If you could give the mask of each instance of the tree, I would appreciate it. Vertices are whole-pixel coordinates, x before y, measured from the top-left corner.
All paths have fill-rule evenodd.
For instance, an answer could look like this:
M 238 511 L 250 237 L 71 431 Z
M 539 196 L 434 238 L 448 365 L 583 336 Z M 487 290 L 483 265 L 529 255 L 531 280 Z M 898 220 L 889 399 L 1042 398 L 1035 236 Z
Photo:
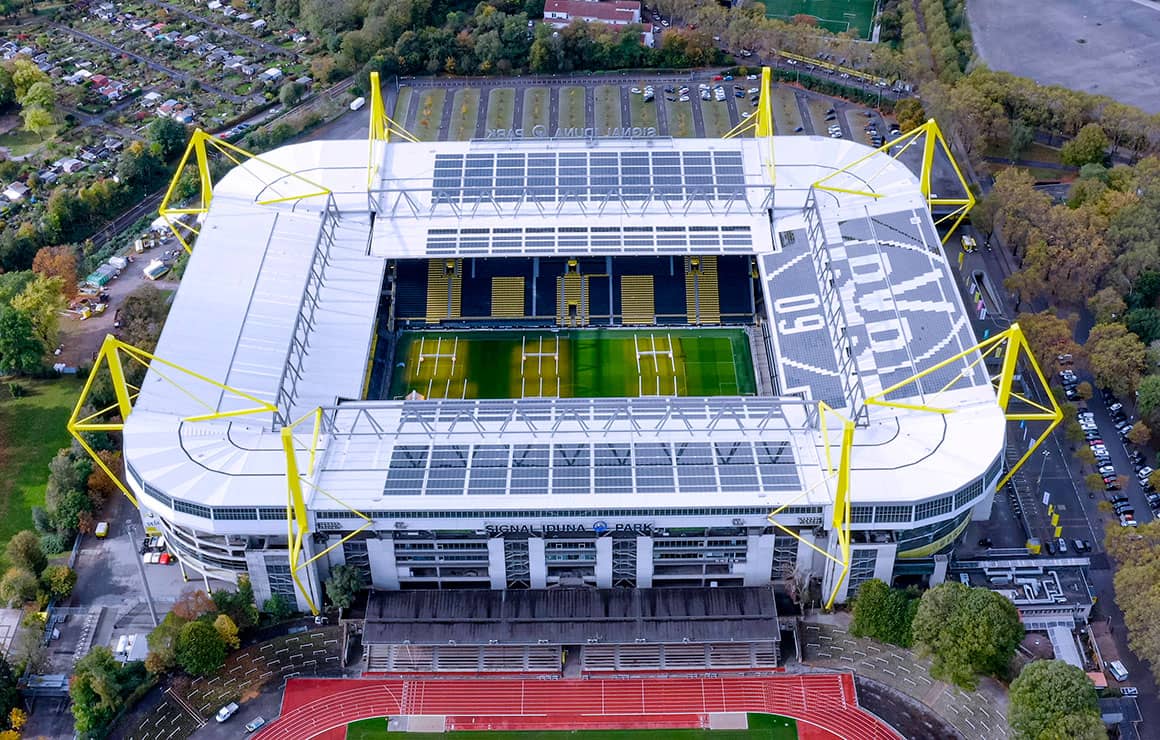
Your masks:
M 154 286 L 146 284 L 136 289 L 124 299 L 121 312 L 126 318 L 122 323 L 121 333 L 122 339 L 128 343 L 151 352 L 156 344 L 168 312 L 168 306 L 166 296 Z
M 878 579 L 872 579 L 859 585 L 854 602 L 851 634 L 905 647 L 909 647 L 913 643 L 912 624 L 919 600 L 907 592 L 891 588 L 884 582 Z
M 335 606 L 341 609 L 347 609 L 352 605 L 357 594 L 366 587 L 361 571 L 354 566 L 346 565 L 339 565 L 331 569 L 331 578 L 327 580 L 325 586 L 327 594 Z
M 35 334 L 45 348 L 56 347 L 59 334 L 59 314 L 68 306 L 65 299 L 63 281 L 58 277 L 39 276 L 11 301 L 12 308 L 24 312 L 32 322 Z
M 279 99 L 283 106 L 288 108 L 297 104 L 302 97 L 305 91 L 305 86 L 295 81 L 288 81 L 282 85 L 279 91 Z
M 1115 289 L 1108 287 L 1096 292 L 1088 301 L 1087 306 L 1094 315 L 1096 323 L 1107 323 L 1118 320 L 1125 315 L 1127 307 L 1123 299 Z
M 176 651 L 177 639 L 182 629 L 188 622 L 170 611 L 156 628 L 150 632 L 147 638 L 150 653 L 147 657 L 147 669 L 153 673 L 160 673 L 171 668 L 176 665 Z
M 985 588 L 970 588 L 958 582 L 945 582 L 927 591 L 921 598 L 913 624 L 914 639 L 921 652 L 933 656 L 931 676 L 952 682 L 964 688 L 974 688 L 977 683 L 977 674 L 999 675 L 1006 670 L 1024 633 L 1017 609 L 1011 601 L 997 593 Z
M 1116 564 L 1113 580 L 1116 602 L 1123 612 L 1130 647 L 1138 657 L 1154 666 L 1160 665 L 1160 621 L 1156 617 L 1159 606 L 1156 584 L 1160 582 L 1160 519 L 1131 528 L 1123 528 L 1113 524 L 1106 527 L 1105 542 L 1108 554 Z
M 42 365 L 45 352 L 44 346 L 37 337 L 32 322 L 26 313 L 7 306 L 0 306 L 0 369 L 11 372 L 29 374 L 39 369 Z
M 1070 354 L 1074 359 L 1082 356 L 1083 350 L 1073 337 L 1073 323 L 1058 316 L 1050 309 L 1036 314 L 1023 313 L 1017 316 L 1017 320 L 1025 335 L 1033 353 L 1048 374 L 1053 375 L 1060 370 L 1058 356 Z
M 281 594 L 276 593 L 264 601 L 262 607 L 262 611 L 270 615 L 275 622 L 280 622 L 286 620 L 295 613 L 295 606 L 291 601 Z
M 258 613 L 255 603 L 252 585 L 248 577 L 239 575 L 237 591 L 219 590 L 213 591 L 212 598 L 217 610 L 223 614 L 228 615 L 238 628 L 243 631 L 256 625 L 258 621 Z
M 1151 438 L 1151 431 L 1148 425 L 1143 421 L 1138 421 L 1132 426 L 1127 435 L 1128 441 L 1139 446 L 1144 446 L 1148 444 Z
M 1098 493 L 1105 490 L 1105 484 L 1101 475 L 1097 473 L 1092 473 L 1085 476 L 1085 484 L 1090 493 Z
M 182 592 L 172 608 L 172 612 L 180 618 L 187 621 L 192 621 L 205 614 L 213 612 L 216 608 L 214 602 L 203 590 L 191 589 Z
M 1075 137 L 1062 146 L 1060 156 L 1063 163 L 1073 166 L 1078 167 L 1091 163 L 1102 163 L 1106 157 L 1110 143 L 1107 136 L 1101 126 L 1095 123 L 1089 123 L 1082 128 Z
M 231 618 L 225 614 L 219 614 L 214 621 L 213 626 L 220 636 L 227 648 L 236 650 L 240 645 L 240 640 L 237 626 Z
M 1095 464 L 1096 460 L 1094 453 L 1089 447 L 1085 445 L 1078 448 L 1075 453 L 1075 456 L 1082 464 L 1091 466 Z
M 37 597 L 38 583 L 36 576 L 26 568 L 12 567 L 7 570 L 0 582 L 0 596 L 11 608 L 32 600 Z
M 1081 400 L 1086 401 L 1090 400 L 1094 396 L 1094 391 L 1090 382 L 1086 381 L 1081 381 L 1076 388 L 1076 393 Z
M 1013 160 L 1018 160 L 1026 149 L 1034 141 L 1034 129 L 1026 124 L 1021 120 L 1016 120 L 1011 125 L 1008 143 L 1008 157 Z
M 77 275 L 77 264 L 75 251 L 68 245 L 42 247 L 37 253 L 32 262 L 32 270 L 38 275 L 50 278 L 60 278 L 61 287 L 67 297 L 75 294 L 78 280 Z
M 199 676 L 210 675 L 223 666 L 228 652 L 226 642 L 214 626 L 203 621 L 194 621 L 184 625 L 177 636 L 175 656 L 177 664 L 189 674 Z
M 1134 391 L 1139 382 L 1145 366 L 1146 348 L 1137 336 L 1129 332 L 1123 324 L 1111 323 L 1094 326 L 1084 347 L 1098 385 L 1109 388 L 1118 396 L 1128 396 Z
M 1139 308 L 1128 311 L 1125 317 L 1125 323 L 1129 331 L 1137 335 L 1144 344 L 1149 344 L 1160 339 L 1160 309 L 1152 308 Z
M 18 678 L 14 673 L 11 666 L 4 657 L 0 657 L 0 712 L 10 716 L 13 710 L 21 705 L 18 684 Z
M 189 134 L 185 126 L 174 119 L 162 117 L 157 117 L 149 126 L 148 137 L 151 147 L 155 147 L 162 160 L 168 160 L 180 153 L 185 149 Z
M 900 129 L 905 132 L 921 126 L 927 119 L 926 113 L 921 103 L 917 99 L 911 98 L 905 98 L 899 101 L 895 108 L 895 113 Z
M 1070 715 L 1090 715 L 1099 718 L 1098 701 L 1093 685 L 1082 669 L 1059 660 L 1036 660 L 1026 665 L 1010 686 L 1008 717 L 1009 723 L 1019 740 L 1038 740 L 1054 721 Z
M 1160 375 L 1147 375 L 1140 381 L 1138 390 L 1137 401 L 1138 408 L 1142 416 L 1148 417 L 1160 408 Z
M 15 534 L 4 549 L 8 561 L 12 566 L 25 569 L 38 576 L 44 571 L 47 565 L 47 558 L 41 547 L 39 537 L 33 532 L 29 530 L 24 530 Z
M 1096 714 L 1082 713 L 1084 714 L 1070 714 L 1059 717 L 1052 721 L 1038 737 L 1038 740 L 1106 740 L 1108 736 L 1108 731 L 1100 715 Z
M 21 709 L 17 707 L 13 707 L 8 714 L 8 719 L 10 727 L 18 733 L 27 723 L 27 714 Z
M 77 573 L 66 565 L 54 565 L 46 568 L 42 574 L 42 580 L 45 590 L 54 598 L 59 599 L 66 598 L 72 593 L 77 581 Z
M 1149 483 L 1155 488 L 1158 482 L 1160 484 L 1160 475 L 1157 475 L 1160 471 L 1155 470 L 1148 476 Z
M 126 698 L 144 680 L 143 665 L 138 662 L 122 665 L 115 660 L 110 649 L 104 646 L 96 646 L 76 663 L 70 685 L 70 693 L 76 731 L 83 736 L 104 736 L 109 725 L 124 705 Z

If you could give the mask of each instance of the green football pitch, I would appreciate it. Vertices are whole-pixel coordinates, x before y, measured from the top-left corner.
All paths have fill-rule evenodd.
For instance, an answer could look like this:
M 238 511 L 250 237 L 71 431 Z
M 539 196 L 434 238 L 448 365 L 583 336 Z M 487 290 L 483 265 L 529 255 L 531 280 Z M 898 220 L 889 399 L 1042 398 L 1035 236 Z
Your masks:
M 828 30 L 839 33 L 849 30 L 855 31 L 859 38 L 866 39 L 870 37 L 877 0 L 764 0 L 768 17 L 786 20 L 798 14 L 811 15 L 818 19 L 818 25 Z
M 596 329 L 543 331 L 404 332 L 398 342 L 388 398 L 401 398 L 415 391 L 426 398 L 469 398 L 494 399 L 533 397 L 588 398 L 604 397 L 752 395 L 757 390 L 747 336 L 742 329 L 649 329 Z
M 471 740 L 481 738 L 488 740 L 743 740 L 796 740 L 798 736 L 795 720 L 781 716 L 750 713 L 748 717 L 748 730 L 701 730 L 695 729 L 568 731 L 510 732 L 500 731 L 463 731 L 440 734 L 414 733 L 392 733 L 387 731 L 385 718 L 371 719 L 350 724 L 347 729 L 346 740 L 383 740 L 396 738 L 408 740 Z

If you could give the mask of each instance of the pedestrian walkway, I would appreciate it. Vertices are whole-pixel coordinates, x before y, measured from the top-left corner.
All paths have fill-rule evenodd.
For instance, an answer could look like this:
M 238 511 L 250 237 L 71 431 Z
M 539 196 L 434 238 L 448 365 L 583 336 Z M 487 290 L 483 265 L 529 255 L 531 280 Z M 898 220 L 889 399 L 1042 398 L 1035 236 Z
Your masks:
M 892 687 L 920 702 L 956 728 L 965 738 L 985 738 L 999 740 L 1010 737 L 1006 716 L 1007 696 L 1004 687 L 993 679 L 981 679 L 978 691 L 966 692 L 952 685 L 932 679 L 929 674 L 930 659 L 920 658 L 910 650 L 850 636 L 846 628 L 850 619 L 847 614 L 822 616 L 823 622 L 813 618 L 803 623 L 802 647 L 804 665 L 843 671 L 851 671 Z

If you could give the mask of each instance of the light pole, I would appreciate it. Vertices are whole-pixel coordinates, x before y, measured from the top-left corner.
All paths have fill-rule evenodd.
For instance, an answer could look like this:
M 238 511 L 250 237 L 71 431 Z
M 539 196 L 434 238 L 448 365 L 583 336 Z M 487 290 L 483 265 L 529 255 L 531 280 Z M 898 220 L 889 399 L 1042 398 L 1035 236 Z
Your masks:
M 148 583 L 142 560 L 136 552 L 134 545 L 136 538 L 133 519 L 128 519 L 124 522 L 129 535 L 129 542 L 132 555 L 136 563 L 144 590 L 146 600 L 154 627 L 159 626 L 159 620 L 151 594 Z

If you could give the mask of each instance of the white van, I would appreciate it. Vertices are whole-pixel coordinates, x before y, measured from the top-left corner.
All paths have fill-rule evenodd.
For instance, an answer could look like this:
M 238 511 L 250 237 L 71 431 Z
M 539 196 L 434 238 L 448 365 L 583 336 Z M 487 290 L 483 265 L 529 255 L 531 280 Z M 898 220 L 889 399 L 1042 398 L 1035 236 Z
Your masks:
M 360 109 L 365 105 L 366 101 L 365 97 L 360 96 L 352 101 L 349 106 L 351 111 L 356 111 Z
M 1111 661 L 1108 665 L 1109 671 L 1116 680 L 1122 682 L 1128 680 L 1129 674 L 1122 662 L 1117 660 L 1118 661 Z

